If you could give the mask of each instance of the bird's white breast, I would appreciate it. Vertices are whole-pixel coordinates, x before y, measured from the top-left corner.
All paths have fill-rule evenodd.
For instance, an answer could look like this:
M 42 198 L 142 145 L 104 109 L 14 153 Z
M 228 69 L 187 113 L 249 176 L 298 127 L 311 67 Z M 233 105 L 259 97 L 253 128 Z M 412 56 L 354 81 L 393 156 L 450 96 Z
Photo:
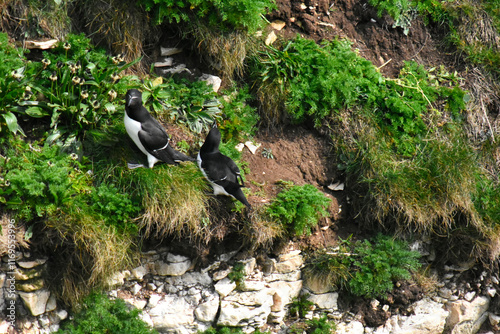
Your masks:
M 142 130 L 141 123 L 132 119 L 125 113 L 124 120 L 124 124 L 127 132 L 130 137 L 141 151 L 145 154 L 148 155 L 148 153 L 142 144 L 138 136 L 138 132 Z

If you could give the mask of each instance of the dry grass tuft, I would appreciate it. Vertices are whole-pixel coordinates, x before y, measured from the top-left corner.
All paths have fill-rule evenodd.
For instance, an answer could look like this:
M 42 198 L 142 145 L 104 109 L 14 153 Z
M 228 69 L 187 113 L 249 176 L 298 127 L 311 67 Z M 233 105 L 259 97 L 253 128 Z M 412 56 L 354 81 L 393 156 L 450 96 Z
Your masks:
M 132 266 L 133 262 L 131 250 L 134 246 L 132 236 L 117 232 L 114 227 L 106 226 L 104 222 L 94 222 L 91 217 L 73 212 L 69 215 L 63 213 L 47 221 L 45 230 L 43 232 L 42 241 L 45 247 L 51 248 L 54 252 L 54 264 L 58 266 L 51 271 L 57 276 L 51 281 L 59 296 L 64 302 L 73 307 L 79 303 L 81 299 L 95 289 L 103 288 L 107 286 L 108 279 L 114 274 L 119 271 Z
M 494 117 L 500 109 L 500 84 L 488 73 L 482 69 L 475 67 L 469 73 L 467 79 L 469 92 L 471 99 L 467 107 L 468 111 L 466 115 L 467 123 L 467 133 L 470 139 L 476 144 L 480 144 L 489 139 L 493 142 L 500 142 L 500 117 Z
M 29 249 L 29 242 L 25 239 L 25 235 L 26 231 L 24 225 L 16 223 L 12 216 L 4 212 L 0 218 L 0 257 L 8 253 L 9 239 L 9 223 L 14 221 L 15 230 L 15 241 L 16 249 L 22 248 Z
M 220 73 L 222 77 L 230 80 L 236 75 L 242 77 L 244 70 L 244 62 L 248 54 L 253 48 L 253 43 L 250 37 L 247 33 L 239 31 L 222 32 L 209 27 L 201 23 L 197 24 L 190 24 L 190 32 L 196 43 L 200 56 L 212 67 Z
M 83 0 L 76 3 L 75 8 L 75 15 L 78 21 L 83 25 L 82 30 L 87 31 L 89 36 L 96 45 L 106 48 L 115 54 L 124 54 L 126 62 L 130 62 L 142 56 L 145 45 L 153 44 L 159 40 L 159 32 L 149 21 L 149 14 L 136 5 L 136 1 L 130 0 L 123 1 L 119 0 L 104 1 L 96 0 Z M 145 73 L 149 70 L 148 66 L 138 69 Z
M 200 171 L 194 163 L 183 163 L 182 166 L 159 165 L 153 169 L 139 169 L 134 176 L 134 182 L 137 186 L 138 193 L 142 198 L 142 205 L 145 209 L 144 213 L 139 219 L 140 225 L 144 228 L 146 236 L 153 235 L 161 238 L 169 236 L 174 236 L 180 238 L 184 237 L 194 240 L 206 237 L 210 223 L 208 209 L 208 198 L 205 194 L 208 189 L 208 185 Z
M 64 0 L 59 5 L 54 1 L 35 0 L 31 1 L 13 0 L 0 1 L 0 12 L 1 16 L 0 23 L 0 31 L 8 32 L 11 37 L 20 40 L 43 37 L 47 37 L 62 39 L 70 31 L 71 25 L 70 19 L 68 15 L 68 5 L 69 1 Z
M 269 217 L 266 211 L 266 206 L 259 206 L 254 208 L 249 217 L 248 221 L 244 225 L 241 233 L 244 239 L 248 241 L 252 250 L 256 250 L 261 248 L 265 250 L 270 250 L 274 243 L 274 241 L 285 236 L 286 232 L 283 225 L 275 220 Z

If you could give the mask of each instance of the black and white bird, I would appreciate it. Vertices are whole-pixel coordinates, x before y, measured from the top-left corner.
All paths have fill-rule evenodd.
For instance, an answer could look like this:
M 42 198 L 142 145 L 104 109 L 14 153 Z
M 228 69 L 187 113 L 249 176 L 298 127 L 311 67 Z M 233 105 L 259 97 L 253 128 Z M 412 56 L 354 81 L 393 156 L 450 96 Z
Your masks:
M 181 161 L 194 161 L 194 159 L 182 153 L 175 150 L 170 144 L 170 139 L 166 131 L 158 121 L 152 117 L 146 108 L 142 105 L 142 93 L 136 89 L 131 89 L 126 92 L 125 101 L 126 102 L 125 109 L 124 122 L 127 133 L 137 146 L 147 157 L 149 168 L 153 168 L 154 164 L 160 161 L 170 164 L 176 164 Z M 129 168 L 141 167 L 143 165 L 129 164 Z
M 197 158 L 198 165 L 206 178 L 212 186 L 214 191 L 213 195 L 224 195 L 233 197 L 241 202 L 249 208 L 252 208 L 241 189 L 245 186 L 239 169 L 235 162 L 228 157 L 219 152 L 219 147 L 221 139 L 221 134 L 215 122 L 199 152 Z

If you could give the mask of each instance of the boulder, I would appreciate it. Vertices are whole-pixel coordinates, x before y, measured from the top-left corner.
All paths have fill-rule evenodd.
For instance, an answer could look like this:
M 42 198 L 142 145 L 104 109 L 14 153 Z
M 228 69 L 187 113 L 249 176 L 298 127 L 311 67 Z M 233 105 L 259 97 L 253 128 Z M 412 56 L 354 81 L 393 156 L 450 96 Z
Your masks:
M 469 334 L 476 333 L 484 322 L 488 317 L 488 310 L 490 301 L 490 297 L 482 296 L 476 298 L 469 302 L 465 300 L 459 300 L 448 304 L 447 307 L 450 313 L 446 323 L 447 327 L 451 329 L 451 334 Z
M 220 296 L 222 298 L 223 298 L 230 294 L 236 287 L 236 283 L 231 281 L 228 277 L 225 278 L 216 283 L 214 287 L 216 291 Z
M 186 298 L 181 298 L 174 295 L 168 295 L 148 312 L 155 329 L 159 331 L 170 331 L 191 325 L 194 321 L 194 307 L 190 304 Z
M 425 298 L 413 304 L 414 314 L 410 316 L 402 316 L 396 315 L 390 318 L 385 325 L 378 328 L 374 333 L 375 334 L 395 333 L 402 334 L 429 334 L 442 333 L 444 329 L 449 312 L 443 308 L 443 305 L 428 298 Z
M 212 323 L 215 319 L 217 313 L 219 309 L 220 300 L 218 294 L 211 294 L 195 309 L 194 313 L 197 320 L 203 322 L 208 322 Z
M 46 307 L 50 294 L 49 290 L 45 289 L 41 289 L 34 292 L 25 292 L 19 291 L 19 295 L 23 301 L 26 307 L 33 316 L 37 316 L 42 314 L 46 311 Z
M 191 265 L 191 261 L 188 259 L 187 261 L 181 262 L 166 263 L 162 261 L 159 261 L 155 263 L 155 269 L 158 275 L 163 276 L 180 276 L 184 274 L 190 269 Z
M 333 293 L 328 293 L 316 295 L 317 294 L 311 294 L 308 298 L 308 300 L 312 302 L 319 308 L 325 310 L 332 310 L 334 311 L 338 309 L 338 305 L 337 302 L 339 295 L 337 292 L 331 292 Z
M 221 301 L 221 306 L 220 315 L 217 324 L 218 326 L 243 327 L 248 325 L 251 323 L 256 325 L 265 324 L 269 315 L 271 312 L 271 306 L 273 303 L 273 297 L 271 294 L 271 288 L 257 292 L 234 292 Z

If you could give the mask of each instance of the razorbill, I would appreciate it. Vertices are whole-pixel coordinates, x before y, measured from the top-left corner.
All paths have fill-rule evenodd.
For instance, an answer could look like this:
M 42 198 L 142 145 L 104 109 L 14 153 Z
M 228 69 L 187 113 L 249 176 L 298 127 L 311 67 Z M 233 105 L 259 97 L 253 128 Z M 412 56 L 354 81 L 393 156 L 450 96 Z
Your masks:
M 200 150 L 197 156 L 198 165 L 203 174 L 212 186 L 214 191 L 213 195 L 223 195 L 230 196 L 238 200 L 250 208 L 251 206 L 242 192 L 241 188 L 245 186 L 239 169 L 235 162 L 228 157 L 219 152 L 219 147 L 221 139 L 221 134 L 215 122 L 214 125 L 208 134 L 205 141 Z
M 171 147 L 169 137 L 165 130 L 157 120 L 152 117 L 142 103 L 142 93 L 136 89 L 131 89 L 127 91 L 125 98 L 126 105 L 125 106 L 124 123 L 127 133 L 141 151 L 147 156 L 149 168 L 152 168 L 156 162 L 161 161 L 170 164 L 176 164 L 180 161 L 194 161 L 194 159 L 187 156 L 182 153 L 175 150 Z M 134 168 L 142 166 L 142 165 L 129 164 L 129 168 Z

